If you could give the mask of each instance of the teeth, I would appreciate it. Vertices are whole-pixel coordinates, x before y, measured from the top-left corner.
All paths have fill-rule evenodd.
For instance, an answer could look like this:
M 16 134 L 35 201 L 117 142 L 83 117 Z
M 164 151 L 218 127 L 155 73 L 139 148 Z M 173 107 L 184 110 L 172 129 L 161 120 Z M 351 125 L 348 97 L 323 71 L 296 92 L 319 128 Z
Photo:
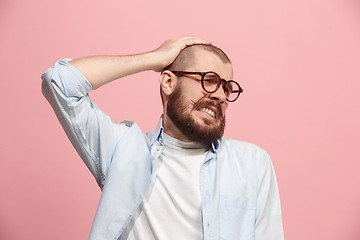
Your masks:
M 202 108 L 197 111 L 199 111 L 207 114 L 215 118 L 215 114 L 214 111 L 211 110 L 207 108 Z

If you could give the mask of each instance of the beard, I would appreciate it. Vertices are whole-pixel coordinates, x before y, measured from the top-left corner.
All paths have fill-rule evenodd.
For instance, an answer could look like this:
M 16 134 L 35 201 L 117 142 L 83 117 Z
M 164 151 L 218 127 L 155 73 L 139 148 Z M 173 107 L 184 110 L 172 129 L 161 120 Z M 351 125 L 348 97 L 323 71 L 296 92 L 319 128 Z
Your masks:
M 182 100 L 182 88 L 179 86 L 169 97 L 167 105 L 167 114 L 170 119 L 174 124 L 182 133 L 187 138 L 192 141 L 197 142 L 208 145 L 219 139 L 223 136 L 225 127 L 225 116 L 222 111 L 220 104 L 212 100 L 206 99 L 201 99 L 196 102 L 187 103 Z M 216 122 L 203 118 L 203 124 L 199 124 L 192 116 L 190 112 L 195 111 L 200 107 L 205 107 L 208 106 L 212 106 L 217 108 Z M 190 103 L 192 106 L 192 110 L 188 111 Z

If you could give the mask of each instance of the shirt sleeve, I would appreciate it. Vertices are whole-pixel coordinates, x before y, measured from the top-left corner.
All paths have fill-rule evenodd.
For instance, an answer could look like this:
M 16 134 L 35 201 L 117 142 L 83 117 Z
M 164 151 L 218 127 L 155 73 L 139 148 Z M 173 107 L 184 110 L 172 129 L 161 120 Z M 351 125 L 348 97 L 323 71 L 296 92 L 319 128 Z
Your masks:
M 100 109 L 89 97 L 88 92 L 92 90 L 92 86 L 82 74 L 80 71 L 67 62 L 71 59 L 61 59 L 54 66 L 45 71 L 42 75 L 42 88 L 43 94 L 50 104 L 67 135 L 69 139 L 84 162 L 94 176 L 99 186 L 102 187 L 105 181 L 107 171 L 111 161 L 112 154 L 116 146 L 117 139 L 127 130 L 131 122 L 116 123 L 112 121 L 108 115 Z
M 255 239 L 264 240 L 284 240 L 284 235 L 282 221 L 280 200 L 277 182 L 274 169 L 270 158 L 266 151 L 263 150 L 258 152 L 258 189 L 256 205 L 257 205 L 256 218 L 255 235 Z

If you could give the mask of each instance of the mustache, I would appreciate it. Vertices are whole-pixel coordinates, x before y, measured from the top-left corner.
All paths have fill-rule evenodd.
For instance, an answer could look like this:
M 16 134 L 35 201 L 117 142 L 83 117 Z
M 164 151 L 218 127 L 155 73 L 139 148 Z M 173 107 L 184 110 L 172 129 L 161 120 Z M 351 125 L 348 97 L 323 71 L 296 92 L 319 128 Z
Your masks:
M 220 104 L 212 100 L 208 100 L 200 99 L 199 101 L 195 102 L 196 101 L 191 101 L 193 104 L 194 109 L 196 109 L 200 107 L 203 107 L 212 106 L 216 108 L 219 116 L 221 118 L 223 118 L 223 112 L 221 107 Z

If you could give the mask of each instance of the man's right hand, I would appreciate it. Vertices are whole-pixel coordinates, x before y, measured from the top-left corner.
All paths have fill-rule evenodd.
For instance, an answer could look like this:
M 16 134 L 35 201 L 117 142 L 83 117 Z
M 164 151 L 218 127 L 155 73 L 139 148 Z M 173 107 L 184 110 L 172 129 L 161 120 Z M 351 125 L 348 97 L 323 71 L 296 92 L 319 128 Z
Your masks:
M 154 54 L 154 59 L 158 60 L 157 61 L 153 69 L 154 71 L 159 72 L 172 63 L 183 49 L 188 46 L 190 46 L 196 44 L 211 44 L 211 42 L 194 36 L 184 36 L 186 37 L 177 38 L 173 38 L 166 41 L 158 48 L 152 52 Z

